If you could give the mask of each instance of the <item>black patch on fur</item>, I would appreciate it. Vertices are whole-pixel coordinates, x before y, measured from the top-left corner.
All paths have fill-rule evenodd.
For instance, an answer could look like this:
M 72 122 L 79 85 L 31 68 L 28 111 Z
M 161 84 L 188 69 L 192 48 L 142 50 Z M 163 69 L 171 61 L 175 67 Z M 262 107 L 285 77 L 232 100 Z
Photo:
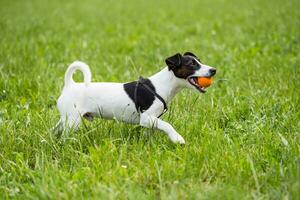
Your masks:
M 165 61 L 169 68 L 171 70 L 176 69 L 174 68 L 180 67 L 181 63 L 181 59 L 182 57 L 180 53 L 178 53 L 166 59 Z
M 184 55 L 188 55 L 196 58 L 198 57 L 194 54 L 190 52 L 185 52 Z
M 148 109 L 153 103 L 155 99 L 155 97 L 153 94 L 140 84 L 137 85 L 137 81 L 132 81 L 134 82 L 125 83 L 123 86 L 125 91 L 130 98 L 137 106 L 140 110 L 142 112 Z M 148 86 L 150 88 L 155 92 L 155 88 L 149 79 L 144 79 L 144 80 L 143 84 Z M 136 95 L 136 100 L 135 97 L 135 92 L 136 86 L 137 88 Z
M 200 69 L 201 65 L 197 62 L 197 57 L 193 54 L 189 52 L 186 52 L 182 57 L 182 55 L 178 53 L 166 59 L 166 63 L 168 66 L 170 68 L 168 69 L 173 71 L 176 77 L 180 78 L 185 79 L 194 74 L 196 70 Z

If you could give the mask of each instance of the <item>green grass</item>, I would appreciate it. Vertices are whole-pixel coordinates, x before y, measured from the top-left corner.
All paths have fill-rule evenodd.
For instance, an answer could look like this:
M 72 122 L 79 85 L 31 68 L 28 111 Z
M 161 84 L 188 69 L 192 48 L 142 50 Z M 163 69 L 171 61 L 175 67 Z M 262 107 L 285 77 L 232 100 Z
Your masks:
M 80 199 L 84 198 L 107 199 L 300 199 L 300 54 L 300 1 L 260 0 L 240 1 L 236 0 L 146 1 L 131 0 L 107 1 L 90 0 L 86 1 L 43 1 L 1 0 L 0 5 L 0 198 L 31 199 Z M 164 59 L 175 52 L 194 51 L 204 62 L 219 69 L 214 84 L 204 96 L 187 89 L 177 96 L 171 104 L 169 112 L 162 117 L 171 123 L 186 140 L 186 146 L 173 145 L 163 133 L 113 121 L 96 120 L 92 123 L 88 122 L 77 132 L 57 137 L 50 131 L 60 117 L 55 104 L 62 88 L 64 73 L 68 65 L 75 60 L 82 60 L 90 65 L 93 75 L 93 81 L 115 81 L 122 82 L 137 79 L 139 75 L 149 76 L 165 66 Z M 81 76 L 76 73 L 76 79 L 81 81 Z

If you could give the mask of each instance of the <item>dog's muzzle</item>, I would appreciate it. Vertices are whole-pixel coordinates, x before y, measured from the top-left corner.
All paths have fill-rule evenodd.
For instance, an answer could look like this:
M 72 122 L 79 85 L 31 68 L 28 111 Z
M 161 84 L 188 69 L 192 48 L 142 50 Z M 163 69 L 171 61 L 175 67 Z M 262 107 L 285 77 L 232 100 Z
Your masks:
M 200 86 L 198 83 L 198 80 L 196 79 L 203 77 L 212 78 L 216 73 L 216 69 L 214 68 L 213 68 L 209 69 L 209 71 L 208 76 L 193 76 L 193 75 L 187 78 L 188 82 L 192 85 L 199 91 L 202 93 L 205 93 L 207 88 L 207 87 Z

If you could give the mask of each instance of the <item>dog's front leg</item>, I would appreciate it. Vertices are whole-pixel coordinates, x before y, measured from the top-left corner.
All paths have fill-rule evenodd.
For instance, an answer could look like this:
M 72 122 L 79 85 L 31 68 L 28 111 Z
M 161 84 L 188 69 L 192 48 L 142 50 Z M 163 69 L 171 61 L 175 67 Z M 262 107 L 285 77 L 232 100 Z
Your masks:
M 142 113 L 140 117 L 140 125 L 144 127 L 151 128 L 156 128 L 165 132 L 171 140 L 172 142 L 181 144 L 185 144 L 185 141 L 181 135 L 176 132 L 176 131 L 169 123 L 162 120 L 156 117 L 151 115 L 148 113 Z

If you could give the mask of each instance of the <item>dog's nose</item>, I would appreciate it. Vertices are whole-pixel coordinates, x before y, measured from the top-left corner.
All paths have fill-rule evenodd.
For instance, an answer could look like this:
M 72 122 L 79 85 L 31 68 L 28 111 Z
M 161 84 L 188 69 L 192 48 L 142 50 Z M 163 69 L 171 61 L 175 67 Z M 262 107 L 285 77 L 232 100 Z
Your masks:
M 210 70 L 209 68 L 210 75 L 213 76 L 216 74 L 216 69 L 215 68 L 211 68 Z

